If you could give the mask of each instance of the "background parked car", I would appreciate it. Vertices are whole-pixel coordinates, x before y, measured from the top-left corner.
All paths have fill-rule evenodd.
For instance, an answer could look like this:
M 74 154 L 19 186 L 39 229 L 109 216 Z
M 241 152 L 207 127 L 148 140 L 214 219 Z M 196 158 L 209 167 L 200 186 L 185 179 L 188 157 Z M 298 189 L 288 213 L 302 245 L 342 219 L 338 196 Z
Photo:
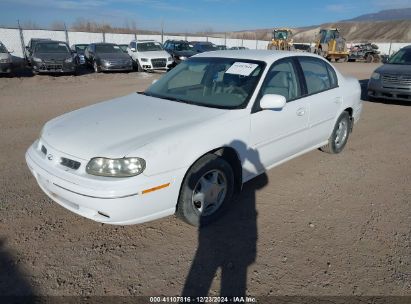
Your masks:
M 168 70 L 174 64 L 173 59 L 170 54 L 165 51 L 160 43 L 156 41 L 152 40 L 134 40 L 130 42 L 128 49 L 128 53 L 134 61 L 138 71 Z
M 85 49 L 87 48 L 88 44 L 75 44 L 71 46 L 71 50 L 75 53 L 74 55 L 75 61 L 78 66 L 83 65 L 87 64 L 86 63 L 84 55 Z
M 241 46 L 237 46 L 239 47 L 232 47 L 228 49 L 230 50 L 244 50 L 248 49 L 248 48 Z
M 13 70 L 13 60 L 11 54 L 10 56 L 11 51 L 10 53 L 1 41 L 0 42 L 0 74 L 12 74 Z
M 73 54 L 66 42 L 58 41 L 47 40 L 37 42 L 29 58 L 31 63 L 32 69 L 33 74 L 44 73 L 69 73 L 76 74 L 76 66 Z
M 167 40 L 164 44 L 164 48 L 172 57 L 175 63 L 177 64 L 196 54 L 197 53 L 193 50 L 193 46 L 187 41 L 183 40 Z
M 389 59 L 387 63 L 375 70 L 371 76 L 368 85 L 368 96 L 373 99 L 383 98 L 384 99 L 409 101 L 411 103 L 411 45 L 401 49 Z
M 219 49 L 217 50 L 227 50 L 227 46 L 225 45 L 217 45 L 215 46 Z
M 38 42 L 47 41 L 51 41 L 51 39 L 39 38 L 31 38 L 27 46 L 25 47 L 24 54 L 26 61 L 28 65 L 32 65 L 31 64 L 30 58 L 35 47 Z
M 117 44 L 107 43 L 92 43 L 86 48 L 85 52 L 85 56 L 87 64 L 93 67 L 94 71 L 98 73 L 102 71 L 132 71 L 133 67 L 132 60 L 129 55 L 123 52 Z
M 200 53 L 211 51 L 215 51 L 219 49 L 216 46 L 210 42 L 198 42 L 194 44 L 193 43 L 193 48 L 195 52 Z

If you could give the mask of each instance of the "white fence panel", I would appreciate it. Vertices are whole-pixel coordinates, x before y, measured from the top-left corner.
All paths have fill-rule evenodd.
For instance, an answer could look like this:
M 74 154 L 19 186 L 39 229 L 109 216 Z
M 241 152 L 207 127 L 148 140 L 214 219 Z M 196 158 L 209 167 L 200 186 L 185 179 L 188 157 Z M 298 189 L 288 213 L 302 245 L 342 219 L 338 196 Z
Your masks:
M 23 57 L 23 52 L 21 42 L 20 43 L 19 30 L 17 29 L 12 29 L 0 28 L 0 40 L 6 47 L 10 52 L 13 51 L 13 56 Z
M 101 33 L 78 32 L 68 32 L 68 34 L 70 46 L 74 44 L 88 44 L 92 42 L 103 42 L 103 34 Z
M 129 44 L 132 40 L 136 39 L 135 38 L 134 34 L 121 34 L 109 33 L 105 33 L 105 42 L 111 43 L 122 44 Z
M 53 40 L 62 41 L 66 41 L 66 38 L 65 31 L 58 31 L 38 30 L 23 30 L 24 40 L 26 46 L 31 38 L 48 38 Z

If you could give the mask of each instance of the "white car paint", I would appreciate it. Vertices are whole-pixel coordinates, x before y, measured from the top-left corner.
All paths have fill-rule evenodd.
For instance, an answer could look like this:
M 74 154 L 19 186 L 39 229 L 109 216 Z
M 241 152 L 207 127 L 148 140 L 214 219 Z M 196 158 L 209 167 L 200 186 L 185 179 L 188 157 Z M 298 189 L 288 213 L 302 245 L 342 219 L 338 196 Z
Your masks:
M 221 147 L 230 147 L 235 150 L 241 162 L 243 172 L 242 183 L 285 161 L 326 144 L 338 117 L 346 109 L 352 109 L 352 120 L 357 123 L 362 109 L 361 90 L 358 80 L 345 77 L 336 71 L 339 82 L 338 88 L 287 103 L 281 111 L 264 110 L 252 114 L 252 107 L 269 68 L 276 60 L 291 56 L 312 56 L 323 59 L 317 55 L 276 51 L 218 51 L 200 54 L 194 57 L 220 57 L 250 59 L 265 61 L 267 66 L 246 108 L 233 110 L 218 109 L 186 104 L 137 94 L 133 94 L 97 104 L 65 114 L 46 123 L 40 137 L 27 151 L 26 160 L 29 168 L 46 194 L 62 206 L 80 215 L 99 222 L 124 225 L 140 223 L 174 214 L 183 179 L 190 166 L 203 155 Z M 89 175 L 84 168 L 92 157 L 120 158 L 125 157 L 140 157 L 146 160 L 146 169 L 141 175 L 127 178 L 114 178 Z M 82 163 L 76 171 L 60 164 L 61 156 Z M 160 186 L 169 185 L 158 190 L 147 193 L 142 191 Z M 41 151 L 43 144 L 47 150 L 47 154 Z
M 154 51 L 143 51 L 145 52 L 140 51 L 136 48 L 130 48 L 131 43 L 137 43 L 135 44 L 150 42 L 155 43 L 161 46 L 161 44 L 153 40 L 144 40 L 140 41 L 138 40 L 134 40 L 128 45 L 127 52 L 133 60 L 133 61 L 137 63 L 141 66 L 143 70 L 149 71 L 156 70 L 167 70 L 169 65 L 173 64 L 173 60 L 169 53 L 164 50 Z M 166 67 L 157 67 L 153 66 L 153 59 L 166 59 Z

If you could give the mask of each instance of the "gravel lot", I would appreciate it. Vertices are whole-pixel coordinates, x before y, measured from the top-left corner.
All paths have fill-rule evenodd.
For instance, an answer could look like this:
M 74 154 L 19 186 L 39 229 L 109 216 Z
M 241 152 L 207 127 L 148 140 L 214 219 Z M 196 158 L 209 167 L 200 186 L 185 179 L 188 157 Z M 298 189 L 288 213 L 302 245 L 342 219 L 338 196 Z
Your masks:
M 121 227 L 99 224 L 75 215 L 54 203 L 40 190 L 25 164 L 24 154 L 29 145 L 37 138 L 43 124 L 51 118 L 77 108 L 144 89 L 161 74 L 132 73 L 116 74 L 85 74 L 81 76 L 0 78 L 0 242 L 0 295 L 180 295 L 184 289 L 189 292 L 209 289 L 210 295 L 218 295 L 221 282 L 226 292 L 245 289 L 248 295 L 411 295 L 411 259 L 410 255 L 411 217 L 411 106 L 399 103 L 366 102 L 362 118 L 356 126 L 344 152 L 337 156 L 314 151 L 271 170 L 267 174 L 247 183 L 235 206 L 225 218 L 200 232 L 172 217 L 140 225 Z M 365 81 L 377 65 L 357 63 L 335 64 L 345 74 Z M 195 270 L 186 282 L 193 261 Z

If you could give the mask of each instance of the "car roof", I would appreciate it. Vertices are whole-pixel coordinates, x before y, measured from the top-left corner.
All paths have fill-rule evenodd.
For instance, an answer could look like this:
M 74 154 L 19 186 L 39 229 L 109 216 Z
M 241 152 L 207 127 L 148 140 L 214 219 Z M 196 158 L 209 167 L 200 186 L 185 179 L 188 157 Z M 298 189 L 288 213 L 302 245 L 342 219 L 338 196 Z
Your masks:
M 264 61 L 268 63 L 271 63 L 279 59 L 289 57 L 298 56 L 302 56 L 318 58 L 323 60 L 325 59 L 315 54 L 304 52 L 292 52 L 284 51 L 262 50 L 244 50 L 220 50 L 208 52 L 201 53 L 193 56 L 197 58 L 202 57 L 208 57 L 231 58 L 247 60 L 255 60 Z
M 103 42 L 99 42 L 97 43 L 93 43 L 91 44 L 98 45 L 118 45 L 115 43 L 109 43 Z
M 68 44 L 64 41 L 48 40 L 40 40 L 42 41 L 38 41 L 37 45 L 38 44 L 48 43 L 46 44 L 54 43 L 63 43 L 67 45 Z

